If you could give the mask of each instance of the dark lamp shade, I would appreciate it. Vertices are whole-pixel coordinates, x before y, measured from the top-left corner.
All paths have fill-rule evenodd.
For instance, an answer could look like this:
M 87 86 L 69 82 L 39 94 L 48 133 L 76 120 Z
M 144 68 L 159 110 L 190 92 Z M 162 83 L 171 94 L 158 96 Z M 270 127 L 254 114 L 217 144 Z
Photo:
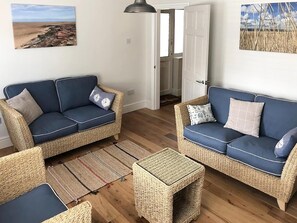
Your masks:
M 136 1 L 132 4 L 126 7 L 127 8 L 123 11 L 126 13 L 138 13 L 145 12 L 152 13 L 156 13 L 156 11 L 154 7 L 146 3 L 146 0 L 134 0 Z

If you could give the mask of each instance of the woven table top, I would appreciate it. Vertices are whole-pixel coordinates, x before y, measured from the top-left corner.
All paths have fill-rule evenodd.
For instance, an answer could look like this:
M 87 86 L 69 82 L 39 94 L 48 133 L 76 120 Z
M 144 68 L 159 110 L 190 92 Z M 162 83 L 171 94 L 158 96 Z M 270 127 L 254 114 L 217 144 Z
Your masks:
M 166 148 L 161 151 L 141 160 L 137 162 L 137 164 L 154 176 L 163 182 L 167 185 L 171 185 L 176 182 L 182 179 L 193 172 L 198 171 L 203 169 L 202 165 L 195 162 L 175 151 L 169 148 Z

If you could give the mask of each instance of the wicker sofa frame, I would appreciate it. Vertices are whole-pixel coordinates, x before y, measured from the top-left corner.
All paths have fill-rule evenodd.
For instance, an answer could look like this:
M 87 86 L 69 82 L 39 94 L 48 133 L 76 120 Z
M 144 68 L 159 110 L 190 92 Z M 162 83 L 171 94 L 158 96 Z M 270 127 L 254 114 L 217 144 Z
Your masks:
M 18 153 L 16 153 L 0 158 L 0 205 L 14 199 L 30 191 L 36 187 L 42 184 L 46 183 L 46 178 L 44 162 L 41 148 L 37 147 Z M 91 211 L 92 207 L 90 203 L 86 201 L 43 222 L 46 223 L 67 223 L 74 222 L 87 223 L 91 223 Z
M 187 105 L 202 105 L 208 103 L 208 96 L 204 96 L 196 99 L 175 105 L 175 111 L 177 134 L 178 144 L 178 148 L 181 153 L 225 174 L 242 182 L 263 192 L 271 196 L 276 198 L 280 209 L 285 211 L 286 205 L 297 190 L 296 178 L 297 174 L 297 143 L 291 152 L 282 171 L 281 177 L 277 177 L 260 171 L 241 163 L 231 159 L 226 156 L 204 148 L 185 139 L 183 135 L 184 131 L 184 127 L 190 124 L 190 121 L 187 109 Z
M 122 117 L 122 113 L 124 94 L 121 92 L 105 86 L 99 85 L 100 88 L 106 92 L 111 92 L 116 94 L 116 95 L 111 108 L 116 114 L 115 122 L 105 125 L 83 131 L 53 140 L 43 143 L 35 145 L 33 139 L 32 135 L 28 126 L 23 116 L 19 112 L 12 108 L 8 106 L 4 99 L 0 99 L 0 109 L 2 113 L 9 135 L 14 147 L 19 151 L 25 150 L 33 147 L 38 146 L 42 148 L 43 154 L 44 159 L 51 157 L 97 141 L 111 136 L 114 136 L 117 141 L 121 130 Z

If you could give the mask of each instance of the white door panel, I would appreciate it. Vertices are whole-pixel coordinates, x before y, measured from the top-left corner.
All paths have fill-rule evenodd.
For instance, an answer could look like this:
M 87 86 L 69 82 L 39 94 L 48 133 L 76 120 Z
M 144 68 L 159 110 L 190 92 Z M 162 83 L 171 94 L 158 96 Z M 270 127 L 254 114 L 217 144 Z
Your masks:
M 208 76 L 207 75 L 205 72 L 207 72 L 207 70 L 205 70 L 205 44 L 204 38 L 199 36 L 200 37 L 195 37 L 195 45 L 193 49 L 195 53 L 193 69 L 193 72 L 194 78 L 199 79 L 203 79 Z
M 185 8 L 184 43 L 184 52 L 182 82 L 182 101 L 186 101 L 206 94 L 207 90 L 207 85 L 202 83 L 208 83 L 208 59 L 209 39 L 210 5 L 193 5 Z
M 183 90 L 182 97 L 189 98 L 193 97 L 192 96 L 193 89 L 191 88 L 193 88 L 192 81 L 188 79 L 184 78 L 186 79 L 183 79 Z

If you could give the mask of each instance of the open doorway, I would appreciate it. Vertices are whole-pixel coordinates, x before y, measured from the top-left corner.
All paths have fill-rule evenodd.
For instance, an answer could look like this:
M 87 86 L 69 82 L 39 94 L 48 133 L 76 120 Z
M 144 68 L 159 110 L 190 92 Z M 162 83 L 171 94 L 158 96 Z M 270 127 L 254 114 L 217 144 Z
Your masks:
M 189 2 L 184 1 L 186 2 L 180 3 L 162 4 L 158 5 L 154 5 L 157 10 L 157 12 L 154 17 L 153 15 L 151 18 L 150 25 L 150 30 L 147 32 L 151 32 L 151 47 L 152 51 L 151 58 L 151 65 L 150 69 L 151 89 L 150 93 L 151 99 L 151 104 L 150 108 L 154 110 L 159 109 L 160 107 L 160 52 L 160 20 L 161 10 L 168 10 L 172 9 L 179 10 L 184 10 L 185 6 L 189 6 Z
M 160 28 L 160 38 L 159 36 L 160 51 L 160 106 L 181 102 L 181 86 L 183 46 L 184 18 L 184 9 L 167 9 L 165 10 L 160 10 L 159 22 Z
M 206 94 L 208 82 L 208 58 L 209 40 L 210 18 L 210 5 L 189 5 L 189 3 L 177 3 L 175 4 L 156 5 L 157 13 L 152 17 L 151 24 L 151 32 L 152 36 L 151 41 L 151 68 L 150 66 L 151 90 L 150 95 L 151 97 L 150 108 L 155 110 L 160 108 L 160 61 L 160 22 L 161 10 L 176 9 L 184 9 L 184 31 L 183 38 L 184 40 L 182 58 L 182 101 L 187 101 Z M 174 83 L 170 81 L 169 83 Z

